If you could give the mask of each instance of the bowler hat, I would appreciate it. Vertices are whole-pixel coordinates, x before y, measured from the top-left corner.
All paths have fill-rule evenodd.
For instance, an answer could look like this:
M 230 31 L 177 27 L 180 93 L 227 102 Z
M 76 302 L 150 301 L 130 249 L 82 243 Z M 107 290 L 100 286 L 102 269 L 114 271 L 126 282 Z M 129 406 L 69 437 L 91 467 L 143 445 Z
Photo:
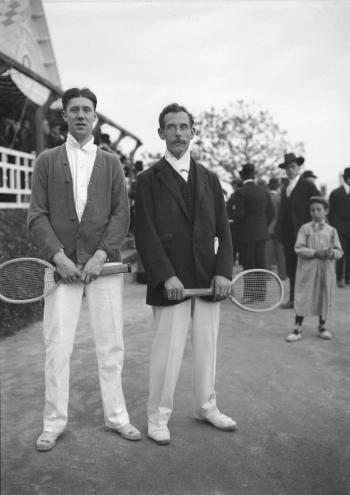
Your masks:
M 302 175 L 303 178 L 305 179 L 312 178 L 316 179 L 318 177 L 310 170 L 306 170 Z
M 296 157 L 294 153 L 286 153 L 288 154 L 284 154 L 284 162 L 278 165 L 279 168 L 284 169 L 290 164 L 294 162 L 299 166 L 301 166 L 304 162 L 305 161 L 303 157 Z
M 246 177 L 250 177 L 255 175 L 255 167 L 254 165 L 250 163 L 247 163 L 243 165 L 241 170 L 239 172 L 241 178 Z

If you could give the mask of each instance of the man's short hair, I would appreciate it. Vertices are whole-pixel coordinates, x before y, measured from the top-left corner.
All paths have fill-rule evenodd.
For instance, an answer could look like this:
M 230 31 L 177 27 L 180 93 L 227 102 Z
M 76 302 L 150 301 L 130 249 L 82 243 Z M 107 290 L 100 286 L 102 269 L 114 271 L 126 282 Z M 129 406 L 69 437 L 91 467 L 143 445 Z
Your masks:
M 78 97 L 84 97 L 88 99 L 93 103 L 94 109 L 95 111 L 97 104 L 97 98 L 96 96 L 90 89 L 86 88 L 71 88 L 67 90 L 63 93 L 62 100 L 62 105 L 64 110 L 66 110 L 70 99 Z
M 279 178 L 275 177 L 271 177 L 273 178 L 270 178 L 268 186 L 269 186 L 269 189 L 273 191 L 278 189 L 280 186 L 280 182 Z
M 164 127 L 164 122 L 166 114 L 171 113 L 185 112 L 188 116 L 190 121 L 191 128 L 194 124 L 194 119 L 192 115 L 185 107 L 180 105 L 177 103 L 173 103 L 168 105 L 162 110 L 162 111 L 159 116 L 159 126 L 162 130 Z

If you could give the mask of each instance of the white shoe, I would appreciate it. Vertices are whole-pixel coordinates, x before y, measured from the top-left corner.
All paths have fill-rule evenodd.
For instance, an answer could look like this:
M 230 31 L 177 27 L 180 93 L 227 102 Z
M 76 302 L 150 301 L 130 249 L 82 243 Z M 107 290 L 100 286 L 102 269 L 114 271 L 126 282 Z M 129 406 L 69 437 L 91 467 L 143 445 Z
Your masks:
M 295 342 L 301 340 L 302 336 L 301 332 L 293 332 L 286 337 L 286 342 Z
M 200 421 L 208 422 L 209 423 L 218 429 L 224 431 L 233 431 L 237 429 L 237 423 L 230 417 L 222 413 L 218 413 L 216 416 L 209 418 L 199 418 Z
M 139 430 L 129 423 L 122 427 L 116 428 L 115 431 L 116 431 L 120 434 L 122 438 L 132 441 L 136 441 L 141 440 L 141 434 Z
M 148 426 L 148 437 L 158 444 L 161 445 L 165 445 L 169 443 L 170 441 L 170 432 L 166 425 L 162 426 L 159 426 L 153 425 L 149 423 Z
M 36 445 L 36 449 L 39 451 L 48 451 L 52 449 L 56 444 L 57 439 L 63 434 L 63 432 L 59 432 L 43 431 L 39 437 L 37 438 Z
M 323 330 L 319 330 L 318 335 L 321 339 L 327 340 L 331 340 L 332 338 L 332 334 L 326 329 L 321 329 Z

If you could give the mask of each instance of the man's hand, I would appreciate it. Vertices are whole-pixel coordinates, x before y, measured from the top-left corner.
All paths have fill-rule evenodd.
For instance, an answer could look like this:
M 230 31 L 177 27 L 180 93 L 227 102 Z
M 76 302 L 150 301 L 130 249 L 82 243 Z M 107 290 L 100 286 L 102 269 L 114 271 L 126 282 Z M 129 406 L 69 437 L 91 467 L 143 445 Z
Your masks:
M 327 258 L 327 251 L 326 249 L 324 250 L 315 250 L 314 257 L 320 259 L 324 260 L 325 259 Z
M 164 287 L 166 294 L 167 298 L 170 300 L 180 300 L 184 299 L 184 287 L 181 281 L 175 276 L 173 276 L 164 282 Z
M 54 255 L 52 259 L 56 267 L 57 271 L 61 278 L 64 283 L 76 283 L 80 278 L 81 274 L 74 262 L 69 258 L 65 254 L 63 251 L 59 251 Z
M 214 292 L 213 291 L 214 301 L 219 301 L 223 300 L 230 294 L 231 288 L 231 284 L 230 280 L 225 277 L 218 275 L 217 275 L 213 277 L 211 284 L 211 288 L 213 288 Z
M 97 250 L 94 254 L 88 261 L 85 265 L 82 271 L 80 279 L 84 284 L 88 284 L 92 281 L 97 279 L 101 272 L 103 268 L 104 264 L 107 259 L 107 253 L 102 250 Z

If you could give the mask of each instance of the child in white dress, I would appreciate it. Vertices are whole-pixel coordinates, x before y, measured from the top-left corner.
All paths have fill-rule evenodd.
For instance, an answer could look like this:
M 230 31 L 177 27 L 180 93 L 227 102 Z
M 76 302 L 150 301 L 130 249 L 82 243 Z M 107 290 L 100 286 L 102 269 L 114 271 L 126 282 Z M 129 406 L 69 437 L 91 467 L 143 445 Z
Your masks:
M 295 286 L 295 298 L 294 305 L 296 313 L 294 331 L 286 337 L 286 342 L 296 342 L 302 338 L 302 325 L 304 316 L 319 316 L 318 336 L 326 340 L 330 340 L 332 336 L 326 325 L 327 316 L 332 307 L 335 289 L 336 278 L 335 273 L 335 260 L 340 259 L 343 254 L 337 231 L 335 228 L 326 223 L 326 218 L 328 211 L 328 204 L 326 198 L 315 196 L 310 198 L 310 212 L 312 221 L 305 224 L 299 230 L 295 246 L 295 251 L 298 256 L 298 261 Z

